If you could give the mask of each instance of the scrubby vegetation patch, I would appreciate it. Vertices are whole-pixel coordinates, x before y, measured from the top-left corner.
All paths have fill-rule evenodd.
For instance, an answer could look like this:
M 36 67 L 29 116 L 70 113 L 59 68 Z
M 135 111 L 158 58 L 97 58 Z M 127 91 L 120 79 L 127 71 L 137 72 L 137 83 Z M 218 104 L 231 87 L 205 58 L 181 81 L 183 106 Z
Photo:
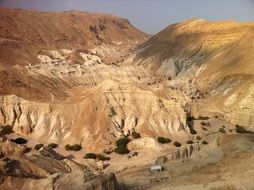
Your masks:
M 171 142 L 171 139 L 164 137 L 159 137 L 158 136 L 157 141 L 162 144 L 166 144 Z
M 80 144 L 76 144 L 72 145 L 67 144 L 66 146 L 65 144 L 65 150 L 68 151 L 78 151 L 82 149 L 82 146 Z
M 119 154 L 128 154 L 130 152 L 127 147 L 128 144 L 131 140 L 127 137 L 123 137 L 125 138 L 118 139 L 116 142 L 116 147 L 115 152 Z
M 17 144 L 25 144 L 29 141 L 21 137 L 20 137 L 18 138 L 17 138 L 13 140 L 12 141 Z
M 49 145 L 48 143 L 48 148 L 53 149 L 58 147 L 58 144 L 54 143 L 50 143 Z
M 41 144 L 36 144 L 34 147 L 35 150 L 38 150 L 43 147 L 43 144 L 39 143 Z

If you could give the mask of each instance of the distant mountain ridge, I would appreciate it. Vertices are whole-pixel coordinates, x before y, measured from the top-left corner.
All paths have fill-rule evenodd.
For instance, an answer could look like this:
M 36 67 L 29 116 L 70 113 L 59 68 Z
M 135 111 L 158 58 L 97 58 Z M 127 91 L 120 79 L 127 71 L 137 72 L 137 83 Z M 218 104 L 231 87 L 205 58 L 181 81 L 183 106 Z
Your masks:
M 33 11 L 29 10 L 15 9 L 0 8 L 0 62 L 4 65 L 13 65 L 17 64 L 24 65 L 33 64 L 38 62 L 37 57 L 38 53 L 47 50 L 61 49 L 82 50 L 90 50 L 100 45 L 104 45 L 120 51 L 130 49 L 139 43 L 147 39 L 148 36 L 131 25 L 128 20 L 106 14 L 91 13 L 78 11 L 52 12 Z

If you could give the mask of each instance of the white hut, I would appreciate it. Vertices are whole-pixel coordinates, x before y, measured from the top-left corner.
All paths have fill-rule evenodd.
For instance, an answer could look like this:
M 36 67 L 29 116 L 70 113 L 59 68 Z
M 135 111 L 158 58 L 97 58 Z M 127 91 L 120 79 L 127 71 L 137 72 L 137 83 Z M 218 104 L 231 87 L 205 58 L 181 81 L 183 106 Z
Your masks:
M 151 166 L 150 169 L 151 172 L 162 172 L 163 171 L 163 167 L 159 165 L 153 165 L 155 166 Z

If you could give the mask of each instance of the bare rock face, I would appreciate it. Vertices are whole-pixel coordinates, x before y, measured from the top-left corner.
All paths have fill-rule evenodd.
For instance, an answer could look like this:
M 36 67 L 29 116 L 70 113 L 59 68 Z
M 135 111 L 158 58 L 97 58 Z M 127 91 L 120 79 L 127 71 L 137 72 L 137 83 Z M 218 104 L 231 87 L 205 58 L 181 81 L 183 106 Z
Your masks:
M 53 158 L 57 160 L 61 160 L 64 159 L 64 155 L 63 157 L 62 155 L 57 153 L 57 152 L 50 148 L 46 147 L 42 147 L 39 151 L 41 155 L 48 157 Z
M 46 189 L 66 190 L 74 189 L 81 190 L 99 190 L 103 189 L 108 190 L 116 190 L 118 185 L 114 174 L 106 174 L 102 176 L 96 176 L 89 172 L 84 171 L 80 170 L 77 170 L 67 174 L 60 174 L 58 173 L 51 176 L 45 179 L 35 180 L 31 180 L 28 185 L 27 185 L 22 188 L 27 189 L 43 189 L 48 188 Z
M 67 97 L 57 96 L 49 92 L 50 99 L 46 99 L 41 102 L 35 99 L 29 97 L 24 94 L 24 98 L 18 97 L 14 95 L 1 97 L 0 102 L 1 102 L 0 123 L 11 125 L 16 133 L 24 135 L 31 135 L 35 138 L 39 138 L 55 142 L 62 142 L 66 141 L 76 143 L 84 143 L 88 149 L 93 150 L 99 147 L 102 151 L 111 143 L 121 136 L 129 134 L 134 130 L 139 131 L 144 137 L 180 135 L 187 136 L 186 113 L 187 96 L 179 90 L 165 89 L 159 85 L 146 85 L 152 81 L 149 77 L 151 73 L 139 67 L 132 67 L 128 66 L 120 67 L 105 65 L 105 63 L 97 64 L 98 57 L 91 57 L 87 60 L 90 54 L 82 54 L 84 63 L 82 67 L 78 65 L 71 66 L 76 72 L 72 74 L 64 73 L 64 69 L 69 66 L 65 57 L 57 66 L 52 66 L 52 60 L 39 64 L 41 68 L 33 67 L 29 67 L 25 68 L 29 74 L 27 75 L 49 76 L 64 86 L 55 87 L 55 92 L 59 88 L 66 90 Z M 85 72 L 83 75 L 83 66 Z M 55 72 L 52 75 L 53 68 Z
M 14 159 L 6 159 L 0 162 L 0 167 L 1 181 L 0 185 L 1 189 L 56 189 L 67 190 L 71 189 L 86 190 L 100 189 L 111 190 L 117 190 L 117 182 L 114 174 L 108 174 L 97 176 L 91 173 L 86 167 L 69 160 L 57 160 L 52 158 L 39 155 L 32 154 L 19 157 L 18 160 Z
M 27 152 L 27 147 L 24 145 L 20 145 L 10 141 L 11 140 L 7 140 L 3 142 L 0 142 L 0 158 L 3 157 L 17 155 L 21 155 L 26 152 Z
M 108 190 L 116 190 L 117 188 L 117 183 L 114 174 L 107 174 L 103 176 L 99 176 L 91 175 L 91 173 L 82 171 L 75 171 L 70 174 L 59 175 L 59 173 L 51 177 L 53 178 L 48 180 L 53 181 L 55 182 L 49 186 L 52 188 L 59 190 L 77 189 L 80 190 L 99 190 L 103 189 Z M 36 187 L 36 183 L 35 186 L 33 187 Z M 46 182 L 41 182 L 44 183 Z
M 179 160 L 184 161 L 190 158 L 196 149 L 198 147 L 194 148 L 193 145 L 189 145 L 191 146 L 187 146 L 179 148 L 176 150 L 170 152 L 165 155 L 158 158 L 157 159 L 155 163 L 158 164 L 162 164 L 162 165 L 170 161 L 175 160 Z

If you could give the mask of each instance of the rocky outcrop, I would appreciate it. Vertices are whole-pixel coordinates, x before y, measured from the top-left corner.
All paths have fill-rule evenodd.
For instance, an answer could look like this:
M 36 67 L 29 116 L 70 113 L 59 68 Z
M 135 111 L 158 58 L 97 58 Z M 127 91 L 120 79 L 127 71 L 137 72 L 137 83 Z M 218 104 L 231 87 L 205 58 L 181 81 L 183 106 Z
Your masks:
M 71 189 L 86 190 L 92 190 L 94 189 L 99 190 L 103 189 L 108 190 L 116 190 L 118 185 L 114 174 L 109 174 L 101 175 L 97 176 L 90 172 L 86 167 L 69 160 L 56 160 L 53 158 L 46 157 L 41 155 L 31 154 L 31 155 L 20 156 L 18 160 L 14 159 L 6 159 L 0 162 L 0 180 L 1 178 L 0 187 L 2 189 L 36 189 L 56 189 L 67 190 Z
M 52 158 L 57 160 L 61 160 L 65 158 L 64 156 L 58 153 L 51 148 L 46 147 L 42 147 L 41 149 L 40 147 L 39 153 L 44 156 Z
M 177 104 L 174 100 L 160 98 L 155 95 L 156 92 L 152 92 L 137 88 L 134 88 L 127 85 L 121 88 L 118 84 L 107 86 L 108 84 L 104 82 L 103 87 L 95 87 L 82 95 L 86 98 L 81 98 L 79 102 L 41 103 L 25 100 L 15 96 L 7 96 L 3 97 L 1 106 L 2 110 L 0 123 L 13 126 L 14 132 L 24 135 L 31 135 L 35 138 L 40 138 L 50 142 L 62 142 L 66 141 L 76 143 L 83 143 L 88 148 L 96 148 L 94 144 L 94 137 L 97 136 L 96 141 L 101 144 L 101 149 L 108 145 L 107 141 L 113 142 L 122 135 L 126 135 L 134 130 L 139 131 L 144 136 L 169 136 L 186 135 L 186 117 L 184 108 L 181 107 L 181 103 Z M 86 97 L 90 93 L 94 95 L 90 97 Z M 133 106 L 129 107 L 130 103 Z
M 179 149 L 170 152 L 165 155 L 158 158 L 157 159 L 155 163 L 158 164 L 162 164 L 162 165 L 168 162 L 168 161 L 177 160 L 181 160 L 183 161 L 188 159 L 192 156 L 193 152 L 199 147 L 195 147 L 192 145 L 190 145 L 186 147 L 177 148 Z
M 20 145 L 10 141 L 11 140 L 6 140 L 2 142 L 0 142 L 0 158 L 3 157 L 9 156 L 13 156 L 22 155 L 22 154 L 27 152 L 28 150 L 28 148 L 24 145 Z
M 46 186 L 47 189 L 66 190 L 72 189 L 83 190 L 103 190 L 101 189 L 110 190 L 117 190 L 117 183 L 115 175 L 111 173 L 112 174 L 107 174 L 99 176 L 92 175 L 90 172 L 85 172 L 80 170 L 76 170 L 71 173 L 67 174 L 55 174 L 46 179 L 39 180 L 35 181 L 35 180 L 31 181 L 29 185 L 25 188 L 30 189 L 38 188 L 38 184 L 44 185 L 43 186 L 43 190 Z

